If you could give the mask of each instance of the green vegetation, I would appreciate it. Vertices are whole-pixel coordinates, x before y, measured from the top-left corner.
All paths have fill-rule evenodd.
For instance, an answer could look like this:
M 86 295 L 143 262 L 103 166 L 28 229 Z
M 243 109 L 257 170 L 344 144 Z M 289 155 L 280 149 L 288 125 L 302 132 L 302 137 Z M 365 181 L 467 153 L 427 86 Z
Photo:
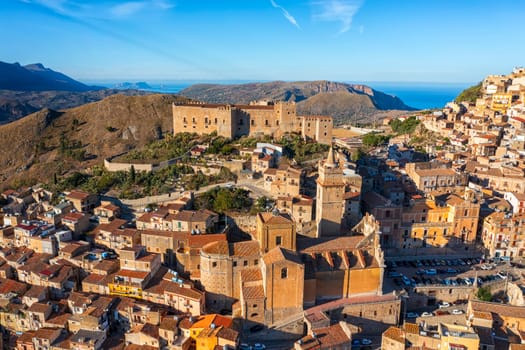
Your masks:
M 360 148 L 357 149 L 351 153 L 351 160 L 354 162 L 356 162 L 360 160 L 360 159 L 366 155 L 366 153 Z
M 217 175 L 212 175 L 208 176 L 203 173 L 199 171 L 194 175 L 185 180 L 185 188 L 191 190 L 198 190 L 202 187 L 207 186 L 211 184 L 232 181 L 237 181 L 237 175 L 233 174 L 228 168 L 222 167 Z
M 211 154 L 217 154 L 228 155 L 232 154 L 235 149 L 232 144 L 232 140 L 230 139 L 219 136 L 210 141 L 209 147 L 206 152 L 206 153 Z
M 365 135 L 363 137 L 362 141 L 364 146 L 371 147 L 376 147 L 385 143 L 390 139 L 390 136 L 372 132 Z
M 135 161 L 148 162 L 156 162 L 175 158 L 183 155 L 190 151 L 193 146 L 197 144 L 198 136 L 193 133 L 179 133 L 174 136 L 169 136 L 164 139 L 153 141 L 140 150 L 134 150 L 121 157 L 120 161 L 131 162 Z
M 479 300 L 484 301 L 491 301 L 492 299 L 492 295 L 491 291 L 489 287 L 480 287 L 477 291 L 476 296 Z
M 402 121 L 398 119 L 393 119 L 390 123 L 390 125 L 392 129 L 392 131 L 400 135 L 403 134 L 409 134 L 413 133 L 416 129 L 416 128 L 420 123 L 420 121 L 414 116 L 412 116 Z
M 316 142 L 309 142 L 305 141 L 298 135 L 289 135 L 282 138 L 279 143 L 283 146 L 283 156 L 284 156 L 290 159 L 295 159 L 296 163 L 301 163 L 307 160 L 313 159 L 323 153 L 328 151 L 329 147 L 328 145 L 320 144 Z
M 464 102 L 475 103 L 477 98 L 481 98 L 481 90 L 482 84 L 481 82 L 476 85 L 470 87 L 464 90 L 456 97 L 455 101 L 458 103 Z
M 231 210 L 247 210 L 252 206 L 252 201 L 249 196 L 249 191 L 239 188 L 223 188 L 217 187 L 206 192 L 197 198 L 195 204 L 196 208 L 203 208 L 211 210 L 221 214 Z
M 59 152 L 62 156 L 73 159 L 79 161 L 84 160 L 86 151 L 82 149 L 83 146 L 81 141 L 73 140 L 68 139 L 65 133 L 62 133 L 60 137 L 59 144 Z M 45 144 L 41 144 L 38 149 L 39 153 L 42 149 L 41 146 L 45 147 Z
M 173 165 L 154 172 L 136 172 L 133 167 L 128 171 L 110 172 L 102 167 L 94 167 L 92 174 L 75 172 L 64 178 L 58 179 L 52 183 L 46 185 L 47 188 L 55 192 L 60 192 L 75 188 L 79 188 L 92 193 L 102 193 L 112 189 L 120 192 L 120 198 L 124 198 L 131 199 L 171 192 L 173 189 L 173 185 L 169 183 L 171 179 L 180 178 L 188 174 L 192 174 L 194 170 L 190 167 L 185 165 Z

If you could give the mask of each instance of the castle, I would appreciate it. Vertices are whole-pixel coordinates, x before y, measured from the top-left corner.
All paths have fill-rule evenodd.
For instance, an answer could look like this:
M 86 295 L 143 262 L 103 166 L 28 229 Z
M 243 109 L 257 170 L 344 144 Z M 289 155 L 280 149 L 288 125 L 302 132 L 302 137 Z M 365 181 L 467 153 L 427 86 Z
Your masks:
M 287 133 L 300 133 L 303 138 L 313 140 L 322 144 L 331 144 L 333 121 L 332 117 L 324 116 L 297 116 L 295 102 L 265 102 L 246 105 L 213 104 L 193 103 L 172 105 L 174 134 L 185 132 L 201 134 L 210 134 L 215 132 L 220 136 L 233 139 L 243 136 L 254 136 L 269 135 L 275 137 L 280 137 Z

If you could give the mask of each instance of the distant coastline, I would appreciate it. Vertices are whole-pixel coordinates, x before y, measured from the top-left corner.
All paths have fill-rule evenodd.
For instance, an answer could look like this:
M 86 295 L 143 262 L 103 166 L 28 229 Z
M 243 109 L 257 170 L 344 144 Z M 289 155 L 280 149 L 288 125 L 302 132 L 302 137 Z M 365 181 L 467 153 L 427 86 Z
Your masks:
M 405 104 L 421 109 L 441 108 L 447 103 L 453 100 L 460 92 L 475 83 L 434 83 L 412 82 L 347 82 L 350 83 L 361 83 L 369 86 L 376 90 L 399 97 Z M 250 80 L 220 80 L 218 81 L 172 81 L 164 83 L 158 82 L 147 82 L 151 88 L 142 90 L 154 92 L 175 94 L 192 85 L 204 83 L 221 84 L 235 84 L 253 82 Z M 101 86 L 111 88 L 123 81 L 93 81 L 92 83 Z

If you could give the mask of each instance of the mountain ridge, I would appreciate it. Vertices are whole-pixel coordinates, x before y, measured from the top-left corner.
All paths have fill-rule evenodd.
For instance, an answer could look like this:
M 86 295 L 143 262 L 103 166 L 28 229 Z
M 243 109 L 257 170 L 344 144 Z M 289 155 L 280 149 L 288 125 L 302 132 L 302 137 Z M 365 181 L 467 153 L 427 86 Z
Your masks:
M 246 104 L 258 100 L 274 100 L 293 101 L 297 103 L 297 110 L 299 114 L 312 114 L 313 109 L 321 114 L 333 116 L 335 124 L 342 124 L 355 121 L 368 122 L 376 113 L 391 110 L 398 110 L 411 111 L 416 109 L 407 105 L 399 98 L 376 90 L 364 84 L 352 84 L 323 80 L 305 81 L 287 82 L 283 81 L 261 82 L 228 85 L 222 84 L 197 84 L 189 86 L 178 93 L 179 95 L 205 102 L 214 103 Z M 322 100 L 325 108 L 314 108 L 313 102 Z
M 45 67 L 42 63 L 36 63 L 23 66 L 17 62 L 12 64 L 0 61 L 0 90 L 33 91 L 86 91 L 104 89 L 101 87 L 93 86 L 89 86 L 71 78 L 64 74 Z

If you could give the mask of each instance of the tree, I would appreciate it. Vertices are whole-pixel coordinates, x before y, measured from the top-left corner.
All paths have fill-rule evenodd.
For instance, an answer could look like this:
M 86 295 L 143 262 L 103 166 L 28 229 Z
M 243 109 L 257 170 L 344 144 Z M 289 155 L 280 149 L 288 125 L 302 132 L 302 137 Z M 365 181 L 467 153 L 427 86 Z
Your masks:
M 360 160 L 365 154 L 361 148 L 359 148 L 357 149 L 351 153 L 351 160 L 354 162 L 356 162 Z
M 492 294 L 489 287 L 480 287 L 477 291 L 476 296 L 479 300 L 484 301 L 491 301 L 492 299 Z
M 134 165 L 131 165 L 129 173 L 130 182 L 133 184 L 135 183 L 136 179 L 136 171 Z

